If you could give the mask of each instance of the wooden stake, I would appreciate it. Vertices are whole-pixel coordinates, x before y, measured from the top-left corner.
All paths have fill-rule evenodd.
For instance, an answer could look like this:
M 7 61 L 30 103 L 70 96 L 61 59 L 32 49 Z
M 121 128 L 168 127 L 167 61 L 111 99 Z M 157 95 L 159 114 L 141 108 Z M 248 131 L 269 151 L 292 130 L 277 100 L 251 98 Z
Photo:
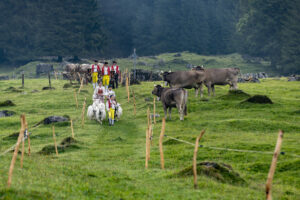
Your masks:
M 58 157 L 58 153 L 56 141 L 55 130 L 54 125 L 52 125 L 53 136 L 55 148 L 56 154 Z
M 58 79 L 57 74 L 57 72 L 55 70 L 54 73 L 56 80 Z
M 78 109 L 78 103 L 76 91 L 74 89 L 74 96 L 76 104 L 76 108 Z
M 23 167 L 23 162 L 24 156 L 25 146 L 24 142 L 25 144 L 24 138 L 24 134 L 27 128 L 27 124 L 26 119 L 24 114 L 23 122 L 22 122 L 24 127 L 24 131 L 23 132 L 21 142 L 22 140 L 22 151 L 21 158 L 21 162 L 20 165 L 22 169 Z
M 148 128 L 150 127 L 150 108 L 148 106 L 147 112 L 147 116 Z
M 83 78 L 80 78 L 80 86 L 78 92 L 79 95 L 80 93 L 80 92 L 83 86 Z
M 146 146 L 145 150 L 146 148 L 145 159 L 145 168 L 148 169 L 148 129 L 146 129 L 146 143 L 145 148 Z
M 272 162 L 270 167 L 268 176 L 266 184 L 266 199 L 268 200 L 272 200 L 272 195 L 271 191 L 272 187 L 272 182 L 274 174 L 275 173 L 277 160 L 280 153 L 280 150 L 282 142 L 284 132 L 281 130 L 279 130 L 277 141 L 273 156 Z
M 128 80 L 128 84 L 130 87 L 131 75 L 130 71 L 129 70 L 128 78 L 129 82 Z
M 159 141 L 160 156 L 161 162 L 161 168 L 164 169 L 164 161 L 163 146 L 163 141 L 165 129 L 165 118 L 163 118 L 162 121 L 162 125 Z
M 153 121 L 155 125 L 156 123 L 156 99 L 154 96 L 153 101 Z
M 22 88 L 24 88 L 24 70 L 22 73 Z
M 120 70 L 120 80 L 119 78 L 120 81 L 121 86 L 123 82 L 123 74 Z
M 134 111 L 134 116 L 136 116 L 136 107 L 135 94 L 133 89 L 132 91 L 133 97 Z
M 200 139 L 201 139 L 205 132 L 205 130 L 202 130 L 200 134 L 196 139 L 194 152 L 193 161 L 193 166 L 194 182 L 194 187 L 196 190 L 198 186 L 197 181 L 197 155 L 199 144 Z
M 50 72 L 48 72 L 49 85 L 50 89 L 51 87 L 51 79 Z
M 71 125 L 72 137 L 74 140 L 74 132 L 73 127 L 72 118 L 70 121 Z
M 25 119 L 25 129 L 27 130 L 27 134 L 28 146 L 28 156 L 30 156 L 31 152 L 30 140 L 30 136 L 28 128 L 28 124 L 26 118 Z
M 129 90 L 128 77 L 126 79 L 126 86 L 128 98 L 128 103 L 130 100 L 130 92 L 129 94 L 130 91 Z
M 22 134 L 24 134 L 24 123 L 23 125 L 24 120 L 22 119 L 24 119 L 24 115 L 21 115 L 21 127 L 17 141 L 14 151 L 14 152 L 11 162 L 8 175 L 7 187 L 10 188 L 10 187 L 12 180 L 12 176 L 15 163 L 18 153 L 20 143 L 21 143 L 22 138 Z
M 81 124 L 83 128 L 84 126 L 84 120 L 85 112 L 86 100 L 86 96 L 83 104 L 81 119 Z

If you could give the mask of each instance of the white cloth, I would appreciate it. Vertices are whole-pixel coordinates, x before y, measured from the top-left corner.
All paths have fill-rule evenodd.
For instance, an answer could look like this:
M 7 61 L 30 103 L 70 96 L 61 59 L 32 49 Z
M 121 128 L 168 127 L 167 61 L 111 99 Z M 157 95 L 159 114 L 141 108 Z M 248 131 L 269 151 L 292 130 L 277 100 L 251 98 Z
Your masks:
M 109 101 L 110 101 L 111 105 L 111 108 L 114 109 L 115 109 L 117 104 L 115 100 L 110 100 L 109 99 L 106 103 L 106 108 L 108 112 L 110 110 L 109 105 Z
M 104 66 L 103 68 L 103 72 L 104 74 L 102 75 L 108 75 L 108 73 L 109 67 Z
M 108 97 L 112 96 L 116 96 L 114 91 L 113 90 L 109 90 L 107 91 L 107 95 Z
M 93 98 L 94 99 L 100 99 L 104 100 L 104 96 L 106 95 L 105 91 L 106 91 L 104 86 L 97 86 L 94 91 Z M 99 90 L 102 90 L 103 93 L 101 94 L 98 93 Z

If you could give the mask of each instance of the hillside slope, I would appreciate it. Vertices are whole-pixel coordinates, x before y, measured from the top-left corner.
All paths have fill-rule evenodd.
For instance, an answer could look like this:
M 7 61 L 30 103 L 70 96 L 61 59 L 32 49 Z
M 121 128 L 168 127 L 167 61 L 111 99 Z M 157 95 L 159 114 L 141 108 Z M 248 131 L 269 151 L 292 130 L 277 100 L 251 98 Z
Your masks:
M 249 58 L 245 59 L 239 54 L 220 55 L 216 56 L 210 56 L 200 55 L 192 53 L 186 52 L 181 53 L 167 53 L 154 56 L 138 57 L 136 64 L 136 68 L 141 69 L 145 69 L 155 71 L 166 71 L 173 70 L 171 71 L 182 70 L 191 70 L 186 66 L 191 65 L 193 66 L 202 65 L 207 68 L 239 67 L 241 69 L 241 73 L 258 72 L 265 72 L 271 75 L 279 75 L 269 67 L 270 63 L 266 61 L 260 59 L 254 58 Z M 24 70 L 25 74 L 29 77 L 35 77 L 36 65 L 41 62 L 35 61 L 20 67 L 15 70 L 15 74 L 20 74 Z M 124 70 L 125 68 L 132 69 L 134 68 L 133 59 L 129 58 L 117 58 L 109 60 L 110 64 L 112 63 L 112 60 L 117 60 L 120 67 Z M 58 71 L 62 71 L 64 66 L 63 67 L 60 63 L 48 62 L 54 65 L 54 69 Z M 7 74 L 12 76 L 13 72 L 13 69 L 0 69 L 0 74 Z M 88 62 L 93 63 L 93 59 Z
M 188 115 L 183 122 L 179 121 L 178 110 L 173 109 L 173 119 L 166 122 L 166 135 L 178 138 L 193 143 L 202 129 L 206 129 L 206 133 L 200 143 L 205 148 L 200 148 L 198 154 L 198 162 L 211 161 L 230 165 L 247 182 L 243 184 L 225 183 L 203 175 L 198 176 L 199 189 L 193 190 L 193 176 L 177 176 L 178 172 L 192 165 L 193 149 L 192 145 L 172 141 L 168 138 L 164 138 L 165 170 L 161 170 L 158 143 L 158 138 L 161 127 L 161 116 L 154 126 L 154 136 L 149 169 L 145 171 L 145 132 L 147 124 L 146 111 L 148 107 L 152 108 L 152 97 L 153 82 L 148 82 L 130 87 L 136 93 L 137 107 L 137 115 L 133 116 L 133 102 L 127 103 L 126 89 L 122 87 L 116 90 L 117 99 L 122 105 L 124 112 L 121 120 L 111 128 L 106 121 L 102 126 L 94 121 L 86 120 L 83 129 L 80 122 L 83 99 L 87 96 L 87 105 L 91 104 L 92 85 L 84 86 L 83 90 L 78 97 L 80 107 L 76 109 L 73 89 L 63 89 L 63 85 L 68 81 L 53 80 L 52 84 L 57 89 L 49 91 L 42 91 L 41 87 L 49 85 L 46 79 L 32 79 L 27 81 L 23 94 L 3 90 L 20 84 L 18 80 L 0 81 L 0 101 L 10 99 L 17 105 L 13 107 L 0 107 L 0 110 L 8 110 L 15 111 L 16 115 L 0 119 L 0 154 L 16 142 L 16 138 L 11 139 L 7 138 L 11 133 L 18 132 L 20 127 L 19 115 L 25 112 L 31 134 L 32 155 L 24 157 L 24 168 L 20 169 L 18 158 L 15 167 L 11 190 L 6 190 L 7 173 L 9 168 L 12 152 L 0 157 L 0 199 L 224 199 L 229 200 L 236 199 L 255 200 L 265 198 L 264 186 L 271 161 L 273 155 L 266 154 L 248 153 L 214 150 L 205 147 L 216 147 L 273 152 L 276 142 L 278 129 L 283 129 L 285 133 L 282 148 L 286 155 L 280 155 L 273 183 L 273 199 L 299 199 L 300 193 L 300 165 L 299 158 L 293 157 L 294 154 L 300 155 L 299 141 L 300 133 L 299 116 L 300 96 L 298 82 L 288 82 L 284 79 L 267 79 L 258 84 L 245 83 L 238 86 L 250 95 L 259 94 L 268 95 L 275 104 L 264 105 L 247 103 L 240 104 L 244 97 L 238 98 L 227 96 L 228 87 L 216 87 L 216 97 L 205 99 L 195 98 L 193 90 L 189 90 Z M 51 125 L 41 125 L 35 129 L 31 127 L 46 117 L 53 115 L 69 115 L 74 121 L 75 138 L 78 142 L 75 148 L 67 149 L 56 157 L 55 153 L 48 155 L 38 153 L 47 145 L 53 145 L 52 130 Z M 56 137 L 58 143 L 71 134 L 69 123 L 55 125 Z M 157 114 L 163 115 L 161 103 L 157 101 Z M 32 93 L 33 89 L 39 92 Z

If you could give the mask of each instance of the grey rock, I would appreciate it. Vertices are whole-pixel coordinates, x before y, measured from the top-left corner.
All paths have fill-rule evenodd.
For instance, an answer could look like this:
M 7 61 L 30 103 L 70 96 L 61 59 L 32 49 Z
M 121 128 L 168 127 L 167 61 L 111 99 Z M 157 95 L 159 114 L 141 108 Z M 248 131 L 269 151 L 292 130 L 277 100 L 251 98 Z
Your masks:
M 15 112 L 6 110 L 2 110 L 1 112 L 0 110 L 0 119 L 2 117 L 6 117 L 11 116 L 15 114 Z
M 50 116 L 46 118 L 43 120 L 44 125 L 45 124 L 49 124 L 57 122 L 60 122 L 69 121 L 69 119 L 65 117 L 59 116 Z

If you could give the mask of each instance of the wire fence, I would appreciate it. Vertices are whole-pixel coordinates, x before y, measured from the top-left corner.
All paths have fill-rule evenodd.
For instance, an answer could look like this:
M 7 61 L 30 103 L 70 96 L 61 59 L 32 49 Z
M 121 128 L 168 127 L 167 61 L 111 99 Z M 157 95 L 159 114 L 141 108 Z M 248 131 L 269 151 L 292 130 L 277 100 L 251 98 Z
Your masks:
M 216 150 L 225 151 L 231 151 L 235 152 L 250 153 L 267 154 L 272 155 L 275 153 L 273 152 L 261 151 L 251 150 L 235 149 L 229 148 L 215 147 L 209 146 L 199 145 L 200 148 L 204 148 Z M 196 145 L 190 142 L 173 137 L 166 135 L 164 135 L 164 136 L 173 140 L 194 146 Z M 281 155 L 287 155 L 293 157 L 300 158 L 300 155 L 284 152 L 280 152 Z

